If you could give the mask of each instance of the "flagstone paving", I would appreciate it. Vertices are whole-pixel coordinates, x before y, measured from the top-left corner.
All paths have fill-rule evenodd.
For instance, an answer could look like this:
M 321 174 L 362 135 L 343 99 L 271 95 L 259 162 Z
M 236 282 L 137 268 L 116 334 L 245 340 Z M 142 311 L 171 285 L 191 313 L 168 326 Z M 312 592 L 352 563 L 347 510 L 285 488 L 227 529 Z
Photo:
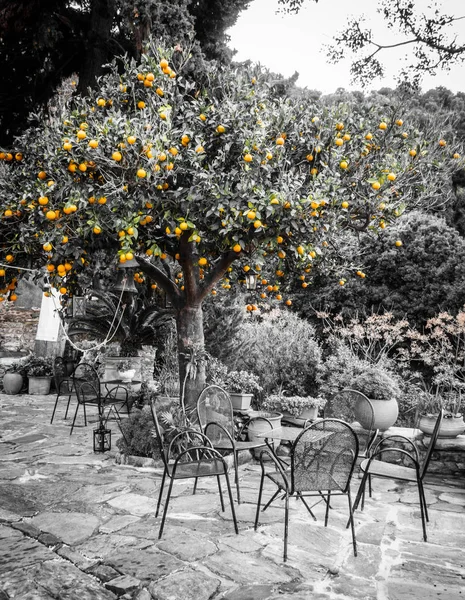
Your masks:
M 146 462 L 144 467 L 121 465 L 115 459 L 116 424 L 112 424 L 113 446 L 111 453 L 93 453 L 91 424 L 77 426 L 70 437 L 70 421 L 63 421 L 60 405 L 53 424 L 49 423 L 55 396 L 0 395 L 0 600 L 107 600 L 119 598 L 126 600 L 412 600 L 464 600 L 465 594 L 465 477 L 434 473 L 427 481 L 427 501 L 429 506 L 428 543 L 423 541 L 416 487 L 387 480 L 374 480 L 373 499 L 367 498 L 364 511 L 355 513 L 358 556 L 353 556 L 350 532 L 347 528 L 347 499 L 333 498 L 328 527 L 323 526 L 323 507 L 319 503 L 314 510 L 318 520 L 314 523 L 300 502 L 291 501 L 288 562 L 283 563 L 283 506 L 278 500 L 260 516 L 260 527 L 253 531 L 260 470 L 252 461 L 239 467 L 244 501 L 236 510 L 240 535 L 235 535 L 229 505 L 222 514 L 215 480 L 200 480 L 196 496 L 192 496 L 192 482 L 175 485 L 162 540 L 157 539 L 160 519 L 154 517 L 162 470 Z M 352 489 L 354 496 L 360 479 L 355 476 Z

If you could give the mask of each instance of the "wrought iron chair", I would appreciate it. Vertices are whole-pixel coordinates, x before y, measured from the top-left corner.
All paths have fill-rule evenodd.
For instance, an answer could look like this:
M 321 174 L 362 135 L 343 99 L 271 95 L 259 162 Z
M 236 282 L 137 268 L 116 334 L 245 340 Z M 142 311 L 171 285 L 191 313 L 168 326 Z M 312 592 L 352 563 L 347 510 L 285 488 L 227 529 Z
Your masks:
M 250 450 L 263 447 L 265 444 L 263 440 L 250 441 L 237 439 L 238 434 L 245 438 L 250 422 L 263 421 L 272 429 L 272 425 L 266 417 L 256 417 L 248 420 L 240 430 L 236 432 L 232 404 L 228 393 L 218 385 L 212 385 L 205 388 L 201 393 L 197 401 L 197 417 L 203 432 L 211 441 L 216 450 L 232 452 L 233 456 L 238 505 L 240 502 L 240 492 L 238 466 L 238 455 L 241 450 Z
M 151 409 L 159 451 L 163 461 L 164 467 L 155 516 L 158 517 L 165 483 L 167 476 L 170 481 L 164 507 L 158 538 L 161 538 L 163 531 L 174 481 L 195 478 L 193 494 L 196 492 L 198 479 L 205 477 L 216 477 L 220 498 L 222 511 L 225 511 L 224 501 L 222 492 L 220 476 L 224 475 L 226 481 L 235 531 L 238 535 L 238 529 L 227 465 L 220 453 L 214 449 L 208 437 L 196 429 L 188 429 L 175 435 L 168 444 L 166 443 L 153 406 L 151 404 Z
M 50 422 L 52 425 L 60 396 L 61 397 L 68 397 L 64 420 L 67 418 L 68 411 L 72 396 L 75 395 L 73 375 L 68 375 L 65 362 L 62 357 L 55 357 L 53 365 L 53 375 L 55 387 L 57 394 Z
M 106 424 L 113 414 L 117 421 L 121 419 L 120 413 L 123 407 L 126 407 L 128 415 L 130 411 L 128 393 L 126 388 L 122 386 L 116 386 L 106 391 L 106 393 L 102 394 L 102 387 L 98 373 L 94 367 L 87 363 L 80 363 L 73 373 L 73 384 L 77 399 L 77 403 L 71 428 L 70 435 L 72 434 L 74 428 L 79 407 L 83 406 L 84 422 L 87 427 L 87 421 L 86 406 L 93 406 L 97 408 L 100 423 Z
M 357 435 L 350 425 L 341 420 L 329 418 L 319 420 L 306 427 L 291 446 L 290 463 L 288 468 L 269 451 L 262 451 L 260 461 L 262 470 L 254 528 L 258 528 L 260 507 L 265 477 L 277 486 L 277 490 L 262 510 L 266 510 L 281 492 L 285 500 L 284 551 L 283 560 L 287 560 L 288 548 L 289 498 L 295 497 L 300 499 L 314 520 L 316 519 L 310 507 L 304 498 L 313 496 L 323 498 L 326 504 L 325 517 L 325 528 L 328 522 L 331 495 L 346 495 L 348 499 L 349 516 L 352 532 L 353 554 L 357 556 L 357 549 L 354 525 L 350 487 L 351 479 L 357 459 L 359 445 Z M 265 455 L 271 460 L 275 471 L 266 471 Z
M 418 489 L 424 541 L 427 541 L 426 524 L 429 520 L 423 483 L 438 436 L 443 414 L 442 409 L 437 418 L 424 458 L 420 462 L 418 450 L 411 440 L 398 435 L 388 436 L 380 440 L 374 448 L 370 457 L 362 462 L 361 469 L 364 474 L 354 504 L 353 511 L 357 509 L 361 499 L 363 508 L 364 491 L 367 479 L 371 476 L 380 477 L 415 483 Z M 407 443 L 412 447 L 412 453 L 398 446 L 398 442 Z

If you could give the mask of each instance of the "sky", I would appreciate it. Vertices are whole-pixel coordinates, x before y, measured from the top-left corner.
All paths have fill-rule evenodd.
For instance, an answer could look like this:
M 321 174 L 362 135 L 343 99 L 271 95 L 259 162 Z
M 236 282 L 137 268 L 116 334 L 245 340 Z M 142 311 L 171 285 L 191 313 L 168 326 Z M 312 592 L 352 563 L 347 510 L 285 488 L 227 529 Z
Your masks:
M 290 76 L 296 71 L 300 72 L 297 85 L 330 94 L 340 87 L 350 90 L 361 89 L 360 84 L 351 84 L 349 75 L 350 60 L 346 59 L 336 65 L 329 64 L 322 46 L 331 43 L 334 35 L 343 29 L 349 17 L 365 14 L 375 36 L 382 44 L 401 40 L 388 30 L 384 20 L 376 11 L 377 0 L 319 0 L 318 4 L 309 0 L 297 15 L 276 14 L 278 7 L 278 0 L 253 0 L 248 9 L 241 13 L 235 25 L 227 32 L 231 39 L 229 46 L 237 51 L 234 60 L 241 61 L 249 59 L 285 76 Z M 465 62 L 447 72 L 439 71 L 435 77 L 425 77 L 422 86 L 423 91 L 443 85 L 455 93 L 459 91 L 465 92 Z M 395 75 L 410 47 L 406 46 L 401 50 L 387 50 L 380 56 L 386 68 L 386 78 L 375 80 L 366 90 L 384 87 L 396 88 Z M 440 4 L 444 13 L 456 16 L 465 15 L 465 3 L 461 0 L 443 0 Z M 457 23 L 454 29 L 463 44 L 465 39 L 465 19 Z M 431 3 L 426 0 L 417 0 L 416 4 L 420 6 Z

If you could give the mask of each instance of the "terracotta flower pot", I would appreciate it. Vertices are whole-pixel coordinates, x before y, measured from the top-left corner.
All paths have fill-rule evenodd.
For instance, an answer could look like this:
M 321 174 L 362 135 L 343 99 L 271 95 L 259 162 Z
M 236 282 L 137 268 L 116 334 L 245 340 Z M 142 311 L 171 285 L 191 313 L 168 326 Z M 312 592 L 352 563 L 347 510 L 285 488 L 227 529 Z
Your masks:
M 456 416 L 442 418 L 438 437 L 443 438 L 454 438 L 464 433 L 465 429 L 465 423 L 461 414 Z M 437 417 L 437 415 L 425 415 L 420 418 L 420 421 L 418 427 L 424 434 L 431 437 Z
M 14 372 L 6 372 L 3 378 L 3 388 L 6 394 L 14 395 L 20 393 L 23 385 L 23 377 L 20 373 Z

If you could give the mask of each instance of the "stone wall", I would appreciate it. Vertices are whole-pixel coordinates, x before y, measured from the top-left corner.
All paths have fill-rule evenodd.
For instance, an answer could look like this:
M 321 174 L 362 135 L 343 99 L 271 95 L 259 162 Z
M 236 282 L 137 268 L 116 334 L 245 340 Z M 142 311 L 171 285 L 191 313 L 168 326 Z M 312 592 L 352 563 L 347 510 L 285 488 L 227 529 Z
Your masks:
M 35 339 L 39 318 L 40 308 L 19 308 L 15 303 L 9 302 L 4 302 L 0 304 L 0 352 L 4 352 L 10 354 L 18 352 L 24 354 L 34 351 Z

